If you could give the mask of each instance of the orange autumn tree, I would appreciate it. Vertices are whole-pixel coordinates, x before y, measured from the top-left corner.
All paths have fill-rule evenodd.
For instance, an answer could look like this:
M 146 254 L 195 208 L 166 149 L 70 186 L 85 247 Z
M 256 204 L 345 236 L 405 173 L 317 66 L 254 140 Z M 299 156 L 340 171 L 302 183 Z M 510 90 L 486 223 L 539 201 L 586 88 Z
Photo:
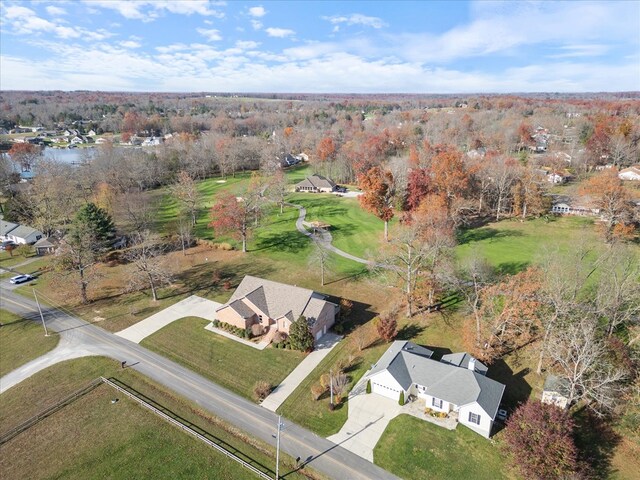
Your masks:
M 395 195 L 395 188 L 393 175 L 389 170 L 383 170 L 380 166 L 375 166 L 363 174 L 358 177 L 359 186 L 363 193 L 359 198 L 359 202 L 363 209 L 372 213 L 380 219 L 384 221 L 384 239 L 388 242 L 388 222 L 393 218 L 394 214 L 392 206 Z
M 454 199 L 464 196 L 469 186 L 469 175 L 465 166 L 462 154 L 457 148 L 447 145 L 440 145 L 436 147 L 437 154 L 432 158 L 431 166 L 432 182 L 432 187 L 435 192 L 443 196 L 447 200 L 447 204 L 450 206 Z
M 633 220 L 633 213 L 629 195 L 618 176 L 617 169 L 611 168 L 603 171 L 589 179 L 581 189 L 579 193 L 590 196 L 594 206 L 599 209 L 603 221 L 599 224 L 606 243 L 611 243 L 618 239 L 631 237 L 634 233 Z
M 540 315 L 544 314 L 540 294 L 542 286 L 542 273 L 537 267 L 529 267 L 528 269 L 508 277 L 500 283 L 484 288 L 481 295 L 480 321 L 477 325 L 476 337 L 480 339 L 480 344 L 477 348 L 474 341 L 469 346 L 480 359 L 489 363 L 508 353 L 524 346 L 535 339 L 540 327 Z

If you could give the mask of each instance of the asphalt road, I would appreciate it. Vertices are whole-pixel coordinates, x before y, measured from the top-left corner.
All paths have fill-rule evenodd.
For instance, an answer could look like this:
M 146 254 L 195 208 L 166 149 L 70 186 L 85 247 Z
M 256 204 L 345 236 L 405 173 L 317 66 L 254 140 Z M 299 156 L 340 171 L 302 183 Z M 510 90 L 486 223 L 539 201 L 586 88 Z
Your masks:
M 47 306 L 41 303 L 48 329 L 58 332 L 67 343 L 80 349 L 126 362 L 132 368 L 199 405 L 204 409 L 234 425 L 249 434 L 270 444 L 275 445 L 274 435 L 276 430 L 277 415 L 225 389 L 182 366 L 140 346 L 71 315 Z M 285 426 L 281 436 L 281 449 L 294 458 L 299 457 L 316 470 L 336 480 L 369 479 L 396 479 L 397 477 L 326 439 L 283 418 Z M 0 307 L 39 322 L 36 302 L 19 295 L 0 284 Z

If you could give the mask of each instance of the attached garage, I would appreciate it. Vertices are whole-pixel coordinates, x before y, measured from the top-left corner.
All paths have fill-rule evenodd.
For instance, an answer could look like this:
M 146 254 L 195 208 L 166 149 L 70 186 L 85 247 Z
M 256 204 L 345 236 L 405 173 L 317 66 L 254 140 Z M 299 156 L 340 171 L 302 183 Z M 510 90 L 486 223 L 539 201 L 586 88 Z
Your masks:
M 389 372 L 385 370 L 370 377 L 372 392 L 394 400 L 399 400 L 400 393 L 404 391 L 402 387 Z

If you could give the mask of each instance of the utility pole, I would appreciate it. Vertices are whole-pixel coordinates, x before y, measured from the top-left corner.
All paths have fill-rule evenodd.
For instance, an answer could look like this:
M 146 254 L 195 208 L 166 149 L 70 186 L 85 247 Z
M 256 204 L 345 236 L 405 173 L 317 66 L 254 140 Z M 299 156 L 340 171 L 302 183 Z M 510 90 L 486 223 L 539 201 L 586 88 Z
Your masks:
M 278 416 L 278 421 L 276 439 L 276 465 L 275 480 L 279 480 L 279 460 L 280 440 L 280 433 L 284 426 L 284 425 L 281 421 L 281 415 Z
M 32 288 L 32 289 L 37 306 L 41 319 L 43 327 L 45 332 L 45 336 L 48 337 L 49 335 L 46 326 L 43 314 L 37 297 L 36 292 L 34 288 Z

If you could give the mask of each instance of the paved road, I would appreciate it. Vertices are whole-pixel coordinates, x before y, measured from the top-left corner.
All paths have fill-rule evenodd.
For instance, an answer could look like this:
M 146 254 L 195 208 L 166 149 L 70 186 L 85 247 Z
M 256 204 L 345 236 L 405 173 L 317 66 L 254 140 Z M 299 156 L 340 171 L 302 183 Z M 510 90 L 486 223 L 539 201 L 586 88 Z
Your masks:
M 332 236 L 327 230 L 321 230 L 315 237 L 319 238 L 325 248 L 343 257 L 368 266 L 371 262 L 362 258 L 355 256 L 343 251 L 332 245 Z M 299 210 L 299 216 L 296 222 L 296 226 L 299 232 L 309 237 L 313 236 L 313 233 L 309 232 L 303 225 L 306 215 L 306 209 L 300 205 L 288 203 L 287 205 L 295 207 Z
M 225 389 L 184 367 L 121 337 L 115 335 L 76 317 L 43 305 L 48 328 L 57 332 L 69 343 L 81 350 L 127 362 L 131 367 L 186 398 L 193 401 L 206 410 L 254 436 L 273 445 L 277 415 Z M 320 472 L 338 480 L 367 479 L 397 479 L 393 475 L 343 448 L 297 425 L 285 420 L 285 427 L 281 440 L 281 449 L 293 457 L 299 457 Z M 33 301 L 2 288 L 0 292 L 0 307 L 37 320 L 37 308 Z

